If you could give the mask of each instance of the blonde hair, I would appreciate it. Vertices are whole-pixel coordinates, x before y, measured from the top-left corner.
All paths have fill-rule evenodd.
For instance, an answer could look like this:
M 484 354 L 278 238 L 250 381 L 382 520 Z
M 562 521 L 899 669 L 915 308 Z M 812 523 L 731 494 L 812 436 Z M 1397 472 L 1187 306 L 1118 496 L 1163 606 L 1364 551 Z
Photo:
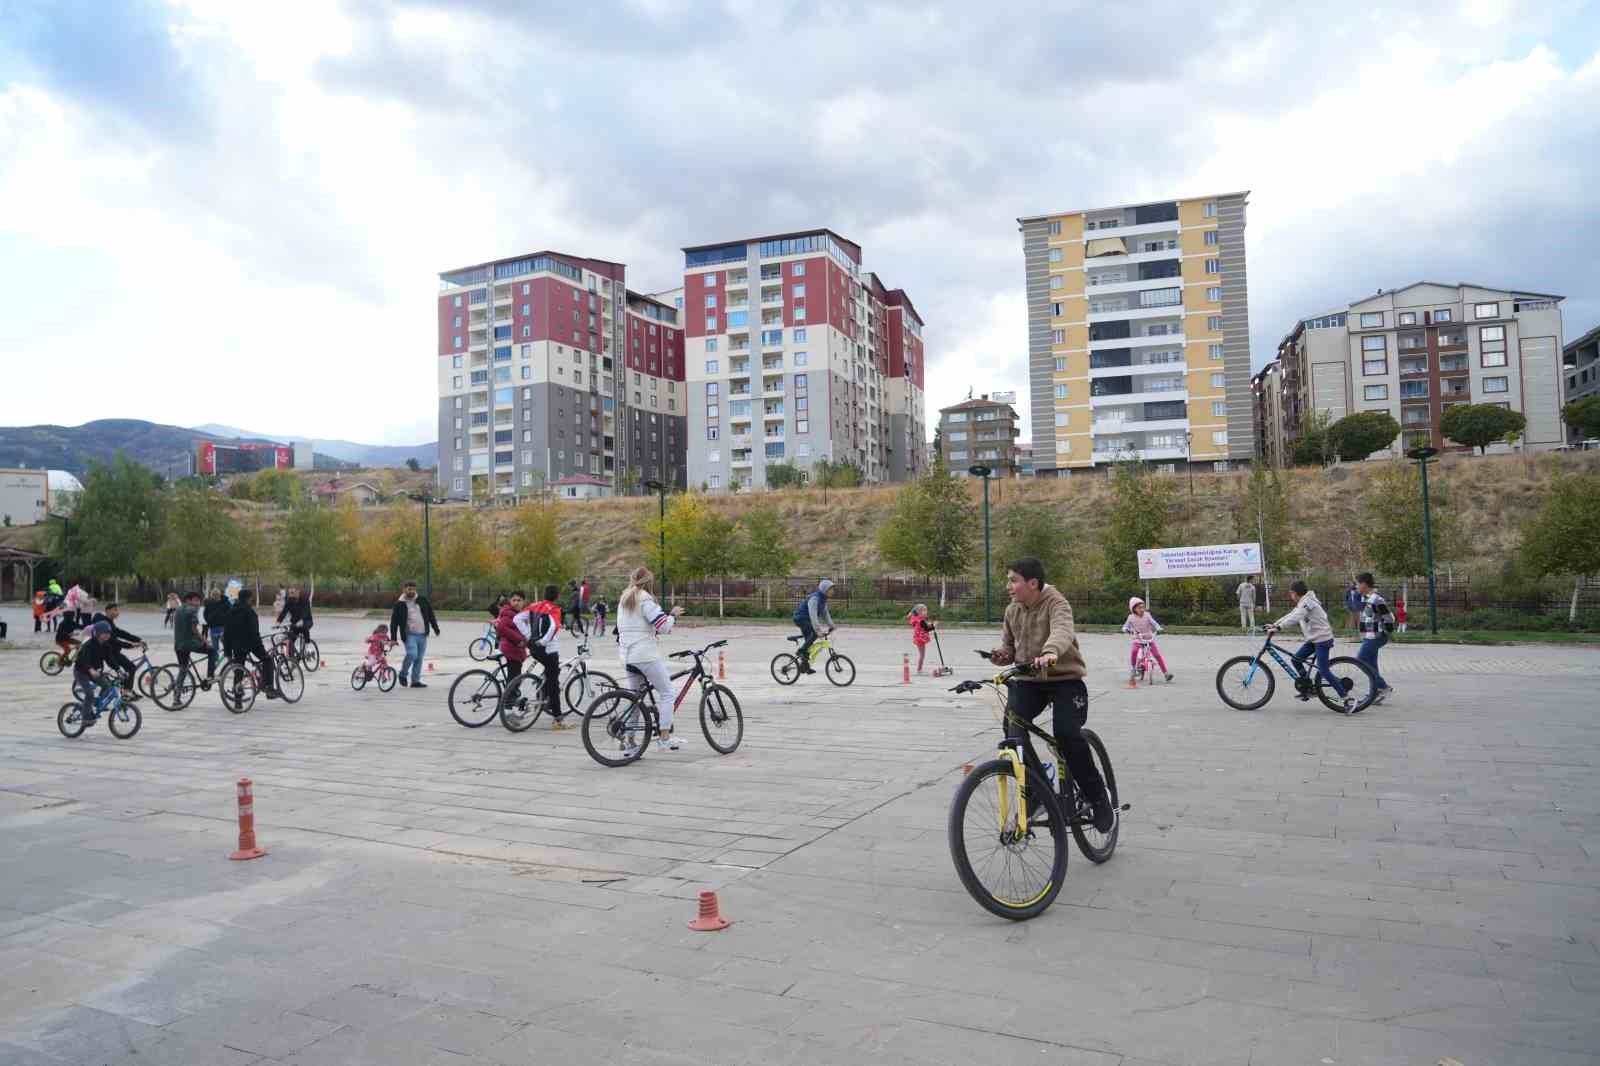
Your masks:
M 629 584 L 619 599 L 619 609 L 638 610 L 640 598 L 646 592 L 645 588 L 653 578 L 652 572 L 645 566 L 640 566 L 629 574 Z

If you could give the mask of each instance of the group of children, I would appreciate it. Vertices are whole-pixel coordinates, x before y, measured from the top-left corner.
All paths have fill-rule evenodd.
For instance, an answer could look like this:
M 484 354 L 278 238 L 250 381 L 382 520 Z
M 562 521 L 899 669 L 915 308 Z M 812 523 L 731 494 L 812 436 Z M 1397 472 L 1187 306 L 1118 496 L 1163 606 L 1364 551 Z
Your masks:
M 1134 596 L 1129 601 L 1129 614 L 1122 627 L 1122 632 L 1131 634 L 1134 638 L 1130 651 L 1130 665 L 1129 684 L 1137 681 L 1137 667 L 1141 645 L 1148 643 L 1151 655 L 1169 682 L 1175 677 L 1168 668 L 1154 638 L 1162 629 L 1141 598 Z M 926 604 L 919 603 L 904 617 L 912 632 L 912 639 L 917 657 L 917 674 L 923 673 L 926 648 L 937 626 L 930 617 Z

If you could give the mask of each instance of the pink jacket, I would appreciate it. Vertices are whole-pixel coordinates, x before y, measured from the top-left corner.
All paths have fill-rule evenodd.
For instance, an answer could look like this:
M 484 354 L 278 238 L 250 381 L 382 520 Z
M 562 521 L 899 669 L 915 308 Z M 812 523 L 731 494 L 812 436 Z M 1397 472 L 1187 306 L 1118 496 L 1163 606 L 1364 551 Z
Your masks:
M 1123 627 L 1123 631 L 1140 638 L 1153 639 L 1162 628 L 1147 609 L 1142 615 L 1130 613 Z

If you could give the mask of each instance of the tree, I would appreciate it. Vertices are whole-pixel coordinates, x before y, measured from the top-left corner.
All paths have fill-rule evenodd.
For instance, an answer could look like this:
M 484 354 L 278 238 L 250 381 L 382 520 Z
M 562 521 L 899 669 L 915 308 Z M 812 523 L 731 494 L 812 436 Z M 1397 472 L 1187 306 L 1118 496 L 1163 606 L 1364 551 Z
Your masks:
M 768 464 L 766 468 L 766 483 L 769 488 L 778 489 L 789 487 L 797 487 L 803 485 L 806 479 L 805 473 L 791 463 L 783 462 Z
M 1293 450 L 1293 461 L 1295 465 L 1327 465 L 1331 455 L 1328 434 L 1331 416 L 1327 410 L 1315 409 L 1307 413 L 1302 422 L 1301 432 Z
M 1574 583 L 1568 621 L 1576 624 L 1579 592 L 1585 577 L 1600 573 L 1600 510 L 1600 474 L 1589 473 L 1560 478 L 1553 482 L 1538 511 L 1524 526 L 1522 534 L 1522 554 L 1525 562 L 1536 575 L 1559 574 L 1574 577 Z
M 965 573 L 971 566 L 976 539 L 981 528 L 978 508 L 965 487 L 941 467 L 901 489 L 896 495 L 893 510 L 879 531 L 879 553 L 885 561 L 923 576 L 941 578 L 940 607 L 945 605 L 947 580 Z
M 932 442 L 932 451 L 935 456 L 942 455 L 942 424 L 935 426 Z
M 414 457 L 408 457 L 405 461 L 406 468 L 412 472 L 419 472 L 421 468 L 418 460 Z
M 1400 435 L 1400 425 L 1389 413 L 1380 411 L 1364 411 L 1345 416 L 1326 429 L 1326 448 L 1345 462 L 1364 460 L 1373 453 L 1390 447 Z
M 738 569 L 741 556 L 741 547 L 738 541 L 739 528 L 732 520 L 714 512 L 706 511 L 685 550 L 685 576 L 704 577 L 713 576 L 717 578 L 719 589 L 719 618 L 724 615 L 724 580 L 728 574 Z
M 578 564 L 575 551 L 566 545 L 560 530 L 558 503 L 540 501 L 521 504 L 514 510 L 511 532 L 507 538 L 506 571 L 513 581 L 528 590 L 538 589 L 548 584 L 560 585 L 577 574 Z
M 1360 548 L 1367 561 L 1380 573 L 1403 578 L 1424 574 L 1427 568 L 1420 475 L 1415 463 L 1392 464 L 1370 481 L 1361 499 L 1361 520 L 1356 533 Z M 1453 558 L 1459 544 L 1459 524 L 1447 486 L 1442 479 L 1430 478 L 1430 514 L 1436 561 Z
M 142 557 L 141 567 L 152 576 L 165 581 L 185 576 L 203 579 L 210 575 L 228 573 L 241 563 L 241 530 L 223 497 L 192 481 L 175 490 L 164 512 L 159 533 Z
M 703 576 L 703 571 L 699 571 L 695 548 L 708 513 L 703 498 L 687 493 L 677 493 L 669 497 L 665 511 L 665 538 L 661 536 L 662 526 L 660 508 L 650 510 L 643 526 L 640 543 L 648 565 L 658 576 L 665 574 L 668 580 L 691 581 Z
M 1100 535 L 1103 557 L 1104 578 L 1107 584 L 1119 592 L 1138 587 L 1137 551 L 1166 546 L 1171 506 L 1176 490 L 1174 480 L 1151 475 L 1137 459 L 1118 461 L 1112 476 L 1111 499 Z
M 81 577 L 116 578 L 135 575 L 145 547 L 163 531 L 167 491 L 155 473 L 120 453 L 109 463 L 92 463 L 70 520 L 70 544 L 64 539 L 66 523 L 51 523 L 50 553 L 69 557 L 74 572 L 66 576 L 69 583 Z
M 1577 431 L 1582 439 L 1590 439 L 1600 437 L 1600 394 L 1593 394 L 1574 401 L 1566 405 L 1562 411 L 1563 422 Z
M 1061 516 L 1055 508 L 1047 504 L 1027 501 L 1013 504 L 1001 512 L 996 522 L 995 552 L 993 562 L 996 579 L 1002 582 L 1009 563 L 1020 558 L 1035 557 L 1042 562 L 1048 580 L 1059 580 L 1059 575 L 1072 572 L 1072 542 L 1061 534 Z
M 236 483 L 229 493 L 239 498 L 239 486 L 243 486 L 243 497 L 262 503 L 274 503 L 282 509 L 289 509 L 303 502 L 306 497 L 304 484 L 300 478 L 288 470 L 266 469 Z
M 474 585 L 487 585 L 500 570 L 502 563 L 499 550 L 477 510 L 468 508 L 434 530 L 432 536 L 436 558 L 436 572 L 443 578 L 468 585 L 469 595 Z
M 853 462 L 846 460 L 833 461 L 825 457 L 814 461 L 812 482 L 819 486 L 829 488 L 850 488 L 859 486 L 862 482 L 863 476 L 861 468 Z
M 1299 569 L 1303 559 L 1290 518 L 1291 504 L 1291 480 L 1279 477 L 1277 470 L 1258 460 L 1253 462 L 1249 477 L 1240 480 L 1232 508 L 1233 535 L 1240 543 L 1261 540 L 1266 563 L 1279 570 Z
M 1459 404 L 1446 409 L 1440 424 L 1443 436 L 1460 444 L 1478 448 L 1481 455 L 1488 445 L 1504 439 L 1509 432 L 1525 430 L 1526 420 L 1524 414 L 1491 404 Z
M 305 574 L 309 580 L 309 593 L 314 596 L 316 575 L 319 571 L 326 575 L 347 573 L 351 547 L 341 536 L 342 530 L 337 514 L 330 509 L 308 504 L 293 509 L 283 523 L 280 547 L 280 556 L 283 566 L 291 574 Z
M 736 569 L 750 577 L 765 581 L 766 607 L 771 608 L 771 579 L 789 575 L 796 556 L 789 533 L 775 507 L 764 500 L 745 512 L 740 523 L 744 539 L 739 548 Z

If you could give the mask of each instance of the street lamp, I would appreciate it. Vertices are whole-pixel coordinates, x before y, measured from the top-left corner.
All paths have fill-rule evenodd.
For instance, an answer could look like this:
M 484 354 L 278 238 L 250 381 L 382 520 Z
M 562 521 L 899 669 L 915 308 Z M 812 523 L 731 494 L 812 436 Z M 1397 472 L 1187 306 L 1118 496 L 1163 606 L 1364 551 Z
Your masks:
M 969 475 L 981 478 L 983 482 L 983 509 L 985 564 L 984 574 L 985 580 L 985 623 L 991 622 L 992 578 L 989 498 L 989 481 L 993 472 L 991 468 L 982 464 L 976 464 L 968 468 Z
M 436 500 L 429 495 L 414 493 L 408 493 L 408 498 L 422 503 L 424 507 L 424 546 L 425 594 L 431 602 L 432 598 L 431 575 L 430 504 L 443 500 Z
M 649 491 L 657 493 L 659 498 L 658 524 L 660 575 L 660 586 L 664 596 L 667 583 L 667 572 L 665 550 L 665 500 L 667 489 L 667 485 L 657 479 L 648 479 L 644 484 Z
M 1437 607 L 1435 573 L 1427 467 L 1437 452 L 1435 448 L 1425 446 L 1412 449 L 1405 454 L 1417 463 L 1421 471 L 1421 484 L 1423 508 L 1425 545 L 1429 598 L 1429 624 L 1431 633 L 1437 636 Z
M 1192 431 L 1185 431 L 1186 445 L 1185 457 L 1188 476 L 1189 494 L 1192 501 L 1193 495 L 1192 437 Z

